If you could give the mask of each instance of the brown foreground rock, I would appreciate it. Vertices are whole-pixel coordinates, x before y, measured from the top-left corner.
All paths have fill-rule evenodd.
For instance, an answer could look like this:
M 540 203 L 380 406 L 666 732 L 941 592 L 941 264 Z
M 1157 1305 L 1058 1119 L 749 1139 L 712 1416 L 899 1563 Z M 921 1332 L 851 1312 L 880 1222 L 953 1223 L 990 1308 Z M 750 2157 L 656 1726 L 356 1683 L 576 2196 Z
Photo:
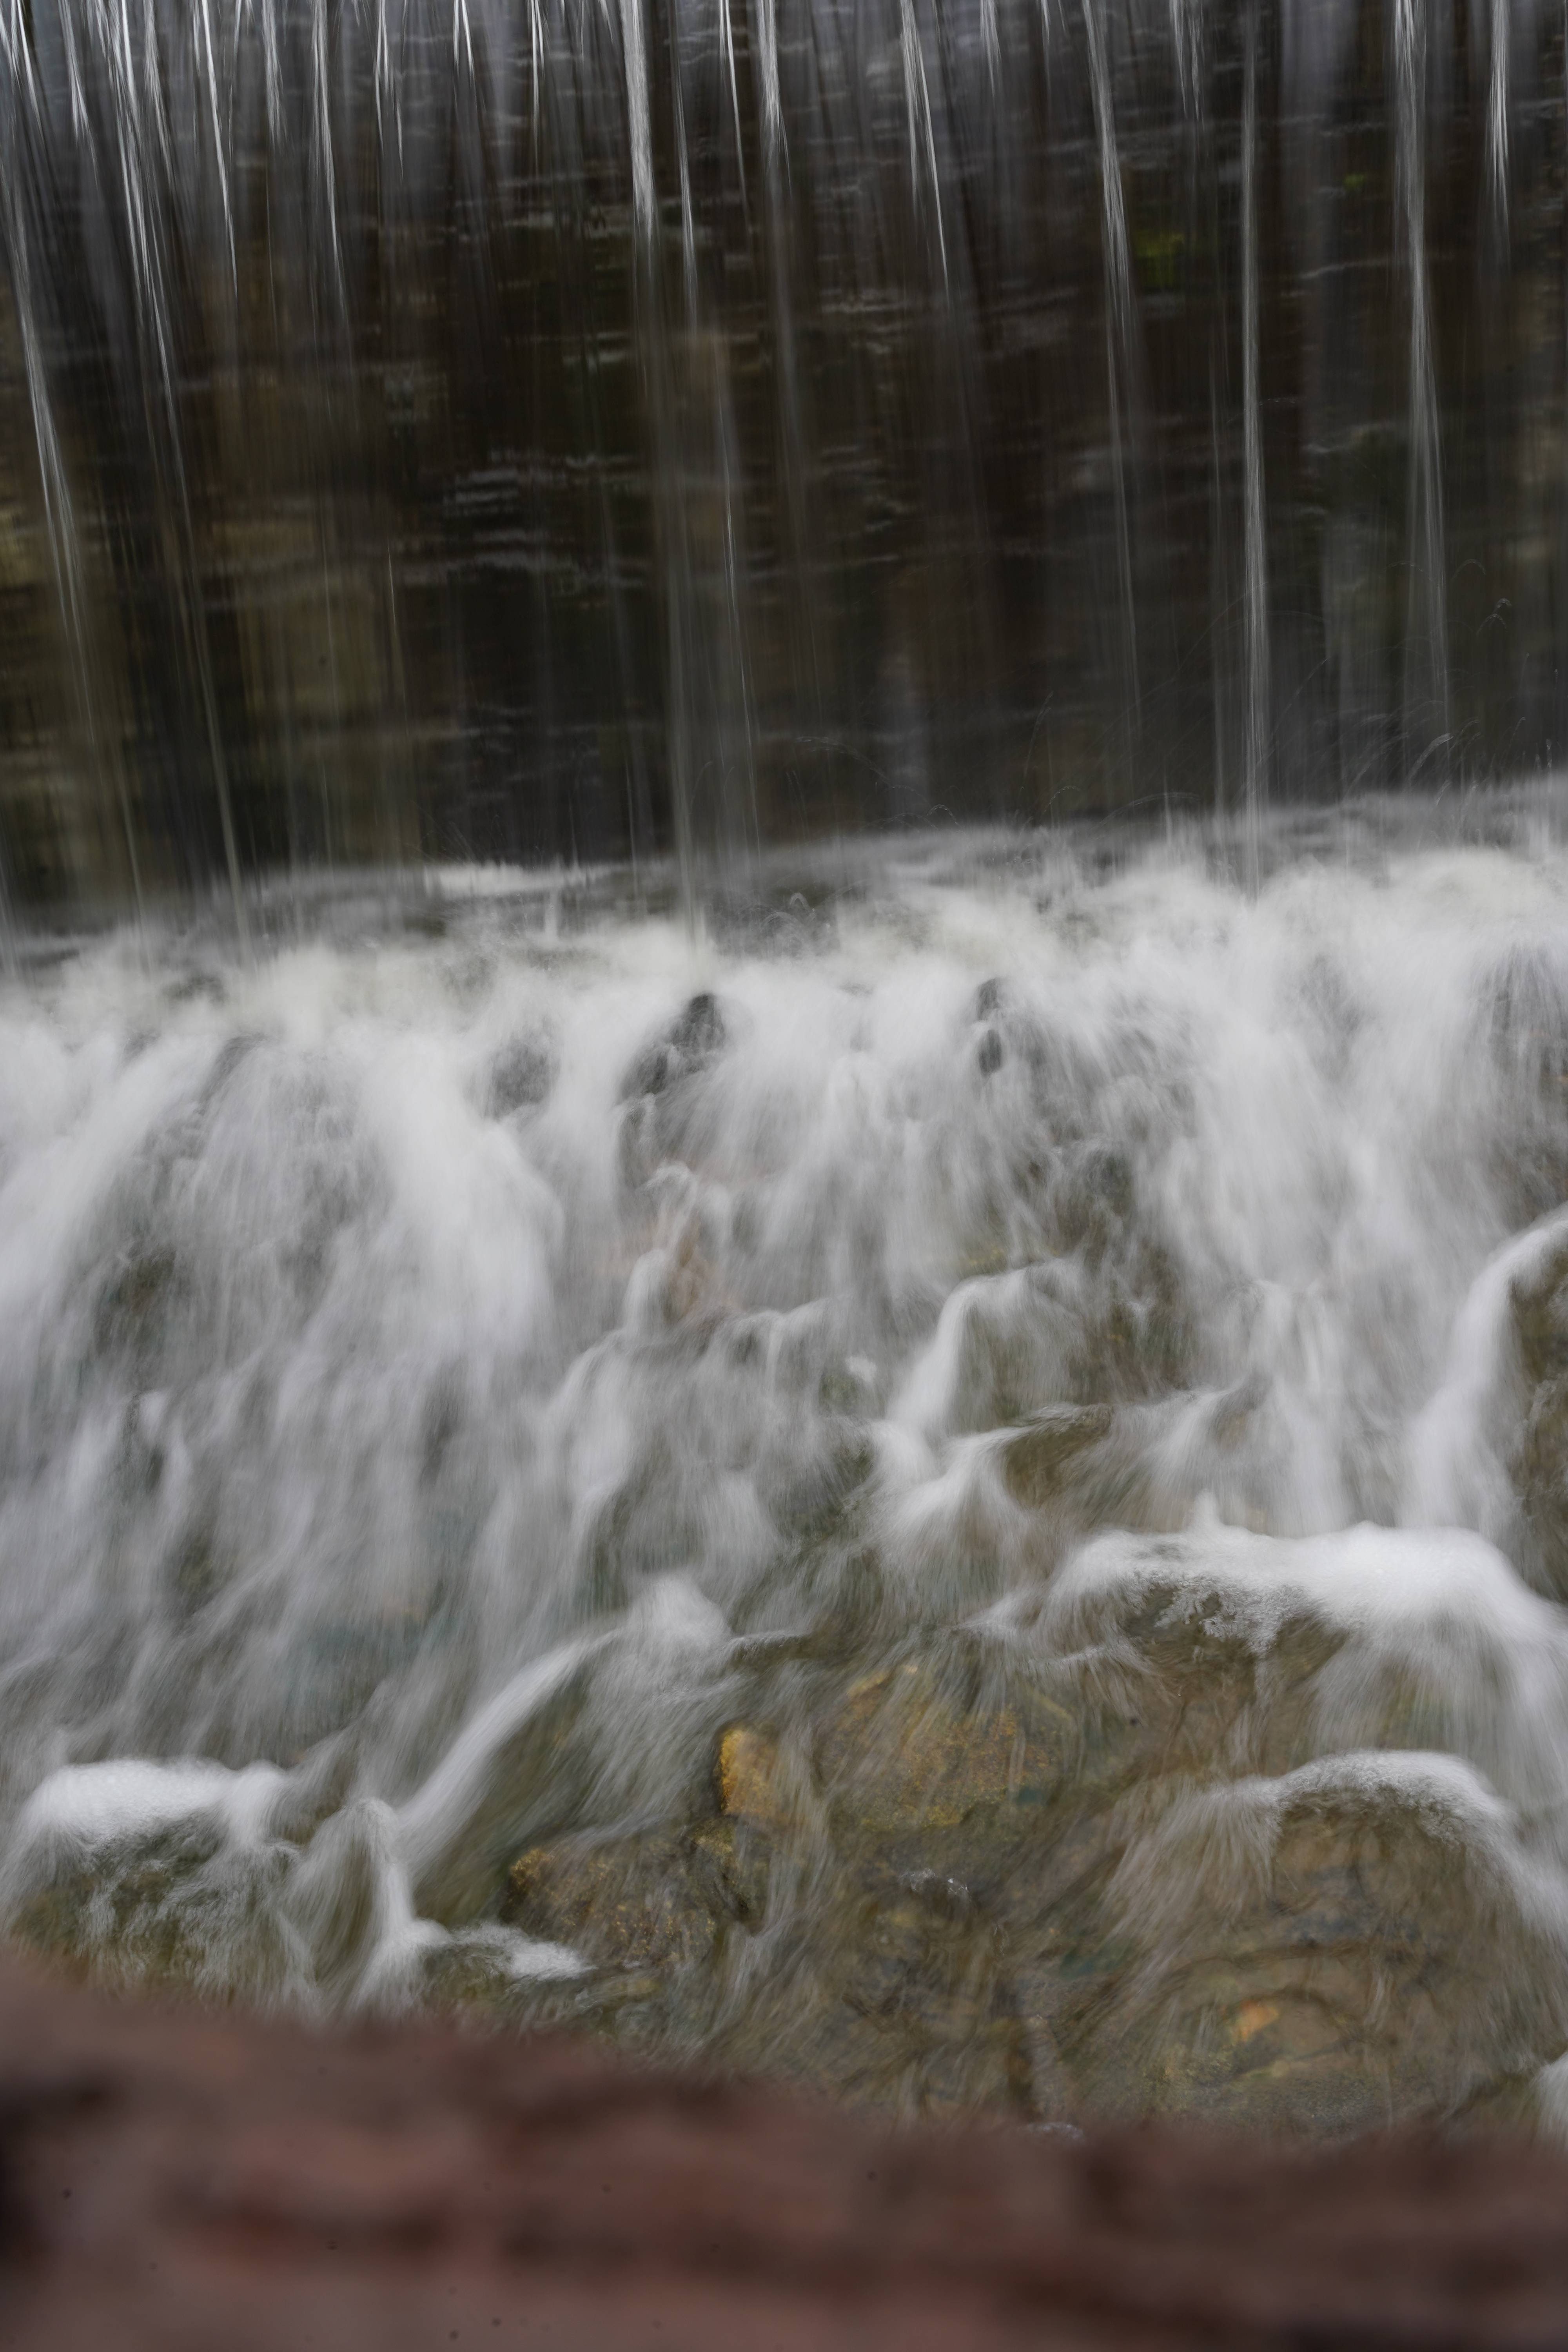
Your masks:
M 531 1936 L 574 1948 L 595 1966 L 574 2014 L 626 2047 L 678 2057 L 698 2048 L 734 2073 L 789 2083 L 890 2119 L 1104 2125 L 1186 2117 L 1229 2128 L 1320 2135 L 1531 2115 L 1536 2073 L 1568 2050 L 1568 1940 L 1534 1896 L 1528 1855 L 1496 1832 L 1485 1789 L 1462 1763 L 1393 1744 L 1418 1712 L 1386 1675 L 1372 1726 L 1391 1743 L 1373 1755 L 1316 1754 L 1315 1682 L 1346 1637 L 1299 1610 L 1254 1643 L 1228 1615 L 1222 1586 L 1186 1588 L 1167 1570 L 1117 1595 L 1107 1610 L 1113 1636 L 1063 1664 L 994 1659 L 961 1637 L 881 1663 L 820 1669 L 810 1706 L 730 1722 L 716 1737 L 707 1811 L 620 1834 L 577 1833 L 529 1848 L 511 1867 L 506 1913 Z
M 1384 2137 L 1310 2151 L 1163 2128 L 1086 2140 L 1016 2129 L 890 2132 L 762 2090 L 648 2072 L 560 2040 L 511 2041 L 414 2030 L 336 2036 L 108 2001 L 5 1967 L 0 1969 L 1 2339 L 11 2352 L 284 2352 L 521 2343 L 606 2351 L 754 2352 L 942 2347 L 1549 2347 L 1568 2341 L 1568 2158 L 1521 2142 Z

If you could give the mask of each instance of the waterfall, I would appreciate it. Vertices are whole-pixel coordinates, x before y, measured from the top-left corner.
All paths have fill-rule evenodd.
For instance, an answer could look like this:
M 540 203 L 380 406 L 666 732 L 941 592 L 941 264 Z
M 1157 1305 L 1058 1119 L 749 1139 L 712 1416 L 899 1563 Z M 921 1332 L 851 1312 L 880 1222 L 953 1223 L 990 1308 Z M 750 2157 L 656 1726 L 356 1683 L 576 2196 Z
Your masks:
M 620 874 L 433 866 L 419 886 L 302 877 L 244 961 L 216 918 L 19 950 L 0 1004 L 0 1919 L 9 1936 L 103 1977 L 334 2015 L 422 2008 L 511 2026 L 563 2020 L 653 2050 L 784 2072 L 891 2111 L 1095 2118 L 1181 2111 L 1332 2134 L 1510 2095 L 1546 2116 L 1568 2022 L 1568 1422 L 1559 1359 L 1568 1276 L 1568 832 L 1557 786 L 1472 802 L 1419 793 L 1345 814 L 1257 808 L 1258 877 L 1234 874 L 1226 822 L 1016 835 L 978 827 L 900 845 L 752 852 L 753 914 L 715 898 L 698 926 L 628 903 Z
M 1331 2137 L 1399 2120 L 1561 2127 L 1568 1973 L 1568 814 L 1559 759 L 1565 667 L 1562 26 L 1529 0 L 0 0 L 0 1934 L 101 1979 L 336 2018 L 416 2010 L 508 2031 L 554 2023 L 721 2070 L 773 2072 L 884 2113 L 1099 2123 L 1176 2114 Z
M 1409 350 L 1408 363 L 1410 568 L 1405 723 L 1422 751 L 1444 751 L 1449 724 L 1447 599 L 1447 554 L 1444 538 L 1439 428 L 1429 313 L 1430 298 L 1426 239 L 1426 40 L 1425 12 L 1409 0 L 1397 0 L 1395 42 L 1399 83 L 1399 180 L 1409 293 Z M 1426 650 L 1425 696 L 1418 700 L 1412 681 L 1423 638 Z
M 1535 289 L 1556 201 L 1544 159 L 1562 128 L 1544 12 L 1497 4 L 1471 20 L 1474 71 L 1458 74 L 1447 8 L 1300 9 L 1269 0 L 1230 12 L 1178 0 L 961 0 L 934 17 L 913 0 L 576 7 L 399 0 L 343 12 L 317 0 L 159 0 L 89 9 L 6 4 L 0 67 L 9 143 L 0 446 L 15 653 L 0 739 L 0 846 L 17 905 L 94 914 L 222 887 L 241 932 L 258 881 L 279 866 L 402 861 L 415 845 L 457 856 L 673 860 L 687 900 L 745 888 L 758 844 L 918 820 L 1207 805 L 1229 771 L 1252 801 L 1522 772 L 1547 760 L 1558 720 L 1563 549 L 1533 527 L 1538 397 L 1551 310 Z M 1455 224 L 1484 220 L 1512 255 L 1510 279 L 1465 267 Z M 1398 269 L 1404 335 L 1373 292 Z M 1386 32 L 1387 84 L 1363 75 Z

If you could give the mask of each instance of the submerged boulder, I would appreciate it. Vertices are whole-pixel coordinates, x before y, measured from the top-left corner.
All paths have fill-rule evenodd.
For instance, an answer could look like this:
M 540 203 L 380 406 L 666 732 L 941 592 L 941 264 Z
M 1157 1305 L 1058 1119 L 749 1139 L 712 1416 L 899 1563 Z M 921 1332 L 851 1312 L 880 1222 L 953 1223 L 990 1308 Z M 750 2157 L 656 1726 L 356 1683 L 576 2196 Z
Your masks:
M 540 1036 L 522 1034 L 509 1039 L 499 1050 L 489 1065 L 486 1085 L 485 1105 L 488 1116 L 498 1120 L 509 1118 L 519 1112 L 534 1108 L 547 1100 L 555 1083 L 556 1067 L 549 1044 Z
M 512 1917 L 532 1934 L 571 1944 L 601 1968 L 661 1974 L 667 2032 L 733 2065 L 767 2069 L 899 2115 L 1026 2112 L 1047 2122 L 1184 2113 L 1309 2134 L 1495 2111 L 1568 2042 L 1568 1908 L 1509 1790 L 1538 1795 L 1553 1766 L 1507 1700 L 1517 1675 L 1550 1673 L 1556 1619 L 1479 1538 L 1373 1530 L 1291 1544 L 1210 1525 L 1180 1538 L 1110 1537 L 971 1627 L 844 1657 L 810 1642 L 754 1645 L 745 1664 L 756 1704 L 715 1735 L 709 1811 L 613 1839 L 566 1839 L 525 1855 L 512 1873 Z
M 684 1079 L 700 1072 L 722 1051 L 729 1039 L 728 1025 L 717 997 L 708 991 L 694 994 L 665 1029 L 644 1047 L 626 1075 L 619 1093 L 625 1101 L 664 1095 Z
M 1567 2032 L 1561 1933 L 1511 1843 L 1506 1811 L 1475 1775 L 1445 1758 L 1379 1755 L 1341 1759 L 1269 1781 L 1245 1782 L 1177 1806 L 1152 1837 L 1132 1844 L 1120 1865 L 1110 1896 L 1141 1949 L 1107 2013 L 1066 2034 L 1068 2064 L 1093 2112 L 1202 2115 L 1248 2126 L 1340 2131 L 1374 2127 L 1405 2116 L 1457 2115 L 1480 2090 L 1540 2063 Z
M 1025 1507 L 1040 1508 L 1058 1498 L 1068 1484 L 1082 1475 L 1085 1456 L 1096 1453 L 1110 1436 L 1115 1416 L 1109 1404 L 1081 1406 L 1063 1405 L 1039 1413 L 1005 1444 L 1004 1454 L 1004 1479 L 1009 1494 Z

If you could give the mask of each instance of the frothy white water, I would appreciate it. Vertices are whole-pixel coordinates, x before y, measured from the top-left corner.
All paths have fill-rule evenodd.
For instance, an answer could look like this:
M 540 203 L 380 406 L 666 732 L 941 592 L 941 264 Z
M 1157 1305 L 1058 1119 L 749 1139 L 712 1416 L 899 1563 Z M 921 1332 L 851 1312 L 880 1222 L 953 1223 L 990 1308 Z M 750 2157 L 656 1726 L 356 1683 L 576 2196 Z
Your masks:
M 1110 1532 L 1083 1546 L 1045 1591 L 1024 1586 L 978 1621 L 1008 1644 L 1056 1662 L 1099 1656 L 1114 1648 L 1119 1629 L 1154 1599 L 1174 1622 L 1190 1623 L 1212 1643 L 1237 1640 L 1264 1661 L 1289 1633 L 1309 1628 L 1326 1639 L 1300 1682 L 1309 1704 L 1295 1741 L 1325 1765 L 1356 1753 L 1392 1752 L 1403 1771 L 1414 1748 L 1437 1750 L 1433 1769 L 1463 1768 L 1515 1809 L 1528 1839 L 1553 1860 L 1568 1861 L 1568 1618 L 1558 1605 L 1527 1590 L 1501 1554 L 1479 1537 L 1454 1530 L 1394 1530 L 1364 1524 L 1333 1536 L 1286 1539 L 1225 1527 L 1201 1508 L 1193 1531 L 1172 1540 Z M 1250 1769 L 1266 1750 L 1271 1727 L 1261 1717 L 1255 1727 L 1258 1754 L 1230 1759 Z
M 1552 1213 L 1499 1250 L 1479 1274 L 1457 1318 L 1440 1385 L 1412 1427 L 1403 1515 L 1414 1525 L 1471 1527 L 1505 1544 L 1518 1530 L 1520 1511 L 1509 1462 L 1528 1405 L 1530 1384 L 1518 1329 L 1519 1303 L 1568 1255 L 1568 1213 Z
M 100 1953 L 181 1907 L 162 1853 L 183 1839 L 207 1906 L 197 1939 L 209 1979 L 306 2000 L 402 1998 L 437 1946 L 512 1977 L 572 1966 L 495 1924 L 508 1862 L 530 1839 L 667 1819 L 687 1804 L 766 1636 L 879 1641 L 977 1620 L 1058 1667 L 1115 1650 L 1127 1591 L 1162 1579 L 1263 1645 L 1300 1616 L 1333 1635 L 1311 1684 L 1310 1761 L 1430 1748 L 1505 1814 L 1510 1866 L 1555 1888 L 1568 1858 L 1568 1560 L 1521 1528 L 1517 1429 L 1530 1402 L 1517 1316 L 1568 1239 L 1568 858 L 1546 841 L 1528 852 L 1456 848 L 1281 863 L 1255 901 L 1169 846 L 1098 873 L 1063 849 L 974 843 L 724 942 L 620 919 L 542 929 L 538 893 L 455 892 L 446 935 L 298 946 L 241 971 L 178 941 L 108 940 L 5 985 L 0 1009 L 0 1812 L 13 1919 L 77 1872 L 100 1887 L 82 1940 Z M 1281 1777 L 1264 1744 L 1215 1760 L 1237 1786 Z
M 464 1728 L 438 1767 L 403 1808 L 397 1819 L 397 1844 L 412 1872 L 432 1864 L 453 1843 L 489 1784 L 496 1755 L 592 1654 L 595 1643 L 584 1641 L 565 1644 L 522 1669 Z

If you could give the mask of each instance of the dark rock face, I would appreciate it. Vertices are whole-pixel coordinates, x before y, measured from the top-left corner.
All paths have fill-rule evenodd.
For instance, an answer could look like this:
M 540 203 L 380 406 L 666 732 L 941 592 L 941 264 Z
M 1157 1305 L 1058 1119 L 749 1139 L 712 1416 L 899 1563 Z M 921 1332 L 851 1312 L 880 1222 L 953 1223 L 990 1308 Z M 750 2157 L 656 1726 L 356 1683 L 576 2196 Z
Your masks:
M 626 1099 L 661 1096 L 679 1085 L 682 1078 L 704 1070 L 728 1043 L 728 1028 L 717 998 L 708 991 L 694 994 L 669 1026 L 644 1050 L 621 1089 Z
M 489 1075 L 486 1106 L 491 1117 L 503 1118 L 542 1103 L 548 1097 L 555 1076 L 547 1046 L 537 1038 L 519 1037 L 510 1041 L 496 1057 Z
M 638 2070 L 558 2040 L 517 2041 L 414 2032 L 330 2038 L 185 2011 L 107 2003 L 6 1968 L 0 1977 L 0 2148 L 5 2161 L 0 2330 L 11 2352 L 290 2351 L 313 2342 L 343 2352 L 540 2341 L 588 2352 L 775 2345 L 795 2352 L 949 2346 L 1178 2352 L 1184 2347 L 1552 2347 L 1568 2335 L 1568 2165 L 1559 2154 L 1504 2139 L 1450 2144 L 1393 2137 L 1315 2155 L 1169 2128 L 1093 2139 L 1012 2130 L 900 2134 L 755 2089 Z
M 630 60 L 567 17 L 416 7 L 396 40 L 378 13 L 321 16 L 302 0 L 225 16 L 180 7 L 122 65 L 105 17 L 34 0 L 0 88 L 0 850 L 16 897 L 93 903 L 247 866 L 458 854 L 594 859 L 961 816 L 1045 819 L 1079 810 L 1236 803 L 1245 734 L 1244 268 L 1245 12 L 1107 6 L 1101 17 L 1013 0 L 925 15 L 811 7 L 696 29 L 665 8 L 642 10 Z M 1561 748 L 1561 26 L 1552 10 L 1425 9 L 1401 51 L 1373 6 L 1315 12 L 1257 11 L 1258 353 L 1274 788 L 1302 799 L 1553 761 Z M 1438 545 L 1410 484 L 1429 465 L 1441 489 Z M 1405 221 L 1412 187 L 1428 192 L 1420 257 Z M 67 496 L 79 544 L 51 543 Z

